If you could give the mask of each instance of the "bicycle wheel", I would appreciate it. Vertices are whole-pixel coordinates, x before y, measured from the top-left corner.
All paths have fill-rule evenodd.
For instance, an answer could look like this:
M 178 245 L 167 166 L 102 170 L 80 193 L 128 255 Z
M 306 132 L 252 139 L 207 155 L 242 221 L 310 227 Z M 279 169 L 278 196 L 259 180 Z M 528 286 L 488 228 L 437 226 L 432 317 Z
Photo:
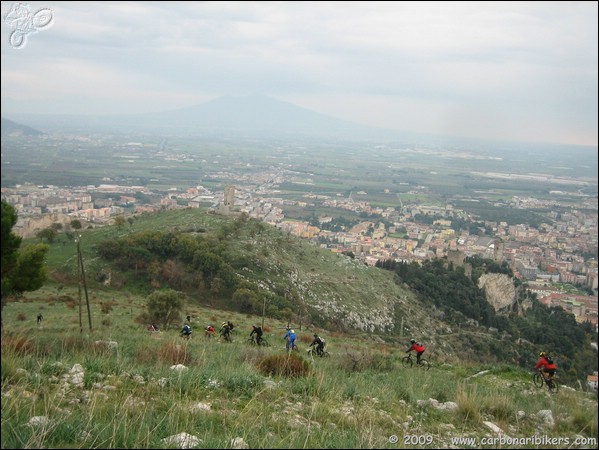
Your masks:
M 427 371 L 430 369 L 430 365 L 427 359 L 421 359 L 419 367 L 420 367 L 424 370 Z
M 547 381 L 547 385 L 549 390 L 552 394 L 554 394 L 558 392 L 558 384 L 553 380 L 551 379 Z
M 246 341 L 247 344 L 250 345 L 254 345 L 255 343 L 254 339 L 252 338 L 248 338 Z
M 270 346 L 269 342 L 266 339 L 262 338 L 260 344 L 260 345 L 268 347 L 269 346 Z
M 543 377 L 542 376 L 539 372 L 537 372 L 533 374 L 533 383 L 536 387 L 541 388 L 543 387 L 544 381 Z
M 321 355 L 321 357 L 327 358 L 331 356 L 330 355 L 328 351 L 323 351 Z
M 412 358 L 409 356 L 404 356 L 401 360 L 403 367 L 407 368 L 411 368 L 413 364 Z

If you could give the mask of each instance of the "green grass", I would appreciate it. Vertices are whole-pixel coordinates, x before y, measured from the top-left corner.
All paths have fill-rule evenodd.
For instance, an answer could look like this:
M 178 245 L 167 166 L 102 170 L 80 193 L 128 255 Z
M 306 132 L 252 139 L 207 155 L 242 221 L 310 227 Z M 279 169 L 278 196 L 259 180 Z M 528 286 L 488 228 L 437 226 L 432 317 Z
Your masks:
M 437 364 L 428 372 L 400 367 L 403 348 L 374 342 L 366 335 L 335 333 L 318 330 L 327 340 L 331 358 L 309 358 L 305 352 L 313 329 L 298 328 L 300 356 L 312 370 L 301 376 L 263 376 L 258 364 L 268 358 L 285 358 L 283 335 L 284 322 L 267 318 L 265 322 L 270 348 L 255 348 L 244 343 L 257 317 L 190 305 L 194 335 L 188 342 L 178 337 L 178 328 L 151 335 L 136 319 L 145 306 L 145 298 L 113 293 L 114 306 L 109 313 L 101 313 L 100 299 L 92 300 L 93 332 L 85 325 L 80 334 L 78 308 L 53 299 L 51 290 L 43 289 L 6 305 L 3 315 L 2 358 L 2 448 L 165 448 L 163 439 L 184 431 L 204 441 L 199 447 L 230 448 L 233 438 L 243 438 L 251 448 L 398 448 L 387 440 L 394 433 L 402 442 L 406 434 L 432 435 L 433 443 L 415 448 L 450 448 L 452 436 L 486 436 L 489 432 L 483 422 L 492 421 L 512 437 L 526 437 L 541 433 L 552 437 L 597 436 L 597 397 L 563 388 L 556 396 L 532 386 L 529 372 L 507 365 Z M 232 345 L 203 337 L 201 330 L 205 324 L 231 319 L 237 326 Z M 82 387 L 65 385 L 63 377 L 78 363 L 85 370 Z M 538 410 L 551 409 L 556 424 L 544 429 L 537 418 Z M 428 399 L 457 403 L 456 411 L 434 408 Z M 187 369 L 178 373 L 169 367 L 177 360 L 185 360 Z M 45 416 L 49 421 L 44 425 L 27 425 L 33 416 Z M 118 348 L 111 350 L 95 343 L 100 340 L 118 342 Z M 45 317 L 38 328 L 35 318 L 40 310 Z M 487 374 L 470 377 L 486 369 Z
M 451 437 L 488 435 L 484 421 L 492 421 L 512 437 L 526 437 L 541 433 L 555 437 L 581 435 L 597 439 L 597 397 L 564 388 L 555 396 L 532 386 L 530 373 L 509 364 L 465 362 L 471 339 L 481 332 L 463 327 L 453 334 L 392 279 L 392 274 L 322 250 L 266 226 L 260 233 L 248 227 L 235 236 L 234 256 L 258 259 L 252 270 L 242 272 L 245 280 L 267 289 L 299 292 L 305 305 L 324 305 L 318 318 L 303 316 L 301 330 L 297 314 L 291 321 L 299 336 L 301 372 L 265 371 L 264 367 L 286 367 L 283 333 L 287 320 L 266 317 L 264 324 L 270 348 L 246 346 L 252 323 L 261 322 L 262 317 L 209 307 L 204 297 L 190 295 L 182 315 L 191 314 L 194 337 L 184 342 L 178 335 L 180 324 L 151 335 L 139 318 L 146 308 L 145 286 L 128 282 L 126 290 L 96 283 L 95 276 L 107 266 L 95 253 L 95 246 L 105 240 L 144 230 L 182 230 L 208 234 L 219 230 L 228 219 L 189 209 L 139 216 L 131 226 L 84 229 L 81 244 L 88 280 L 93 329 L 89 329 L 84 296 L 81 331 L 74 242 L 52 244 L 48 258 L 51 280 L 45 287 L 8 303 L 3 310 L 2 359 L 2 448 L 165 448 L 164 438 L 184 432 L 203 440 L 200 447 L 230 448 L 233 438 L 243 438 L 251 448 L 397 448 L 406 435 L 433 436 L 433 441 L 419 448 L 452 448 Z M 429 372 L 402 368 L 400 362 L 409 336 L 425 336 L 429 345 L 425 356 L 434 366 Z M 233 345 L 204 337 L 201 330 L 209 323 L 217 324 L 228 319 L 237 324 Z M 305 351 L 314 331 L 326 338 L 331 358 L 310 358 Z M 358 325 L 366 318 L 383 322 L 390 317 L 397 326 L 392 330 L 346 327 L 343 320 Z M 81 388 L 65 384 L 64 378 L 76 363 L 84 368 Z M 556 423 L 550 429 L 543 428 L 536 414 L 543 409 L 551 409 Z M 457 404 L 455 410 L 434 408 L 429 399 Z M 27 425 L 33 416 L 48 417 L 47 425 Z M 175 364 L 183 364 L 188 368 L 180 373 L 170 369 Z M 119 347 L 112 349 L 98 341 L 115 341 Z M 40 311 L 45 319 L 38 328 L 35 318 Z M 398 445 L 388 442 L 392 434 L 400 436 Z M 486 333 L 482 338 L 494 342 L 500 338 Z

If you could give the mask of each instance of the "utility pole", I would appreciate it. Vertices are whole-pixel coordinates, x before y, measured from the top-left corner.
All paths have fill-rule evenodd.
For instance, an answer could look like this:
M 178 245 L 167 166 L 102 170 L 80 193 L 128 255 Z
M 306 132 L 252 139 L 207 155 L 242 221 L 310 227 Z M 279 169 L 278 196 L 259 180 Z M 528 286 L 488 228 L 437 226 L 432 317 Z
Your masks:
M 77 243 L 77 248 L 78 258 L 80 273 L 79 285 L 80 287 L 82 282 L 83 284 L 86 299 L 86 303 L 88 315 L 89 328 L 92 332 L 92 324 L 91 313 L 87 288 L 86 279 L 83 262 L 82 252 L 80 247 L 81 235 L 78 236 Z M 81 287 L 78 288 L 81 289 Z
M 80 247 L 79 246 L 79 237 L 75 238 L 77 245 L 77 262 L 78 288 L 79 310 L 79 317 L 80 333 L 83 333 L 82 316 L 82 302 L 81 279 L 81 266 L 79 260 Z

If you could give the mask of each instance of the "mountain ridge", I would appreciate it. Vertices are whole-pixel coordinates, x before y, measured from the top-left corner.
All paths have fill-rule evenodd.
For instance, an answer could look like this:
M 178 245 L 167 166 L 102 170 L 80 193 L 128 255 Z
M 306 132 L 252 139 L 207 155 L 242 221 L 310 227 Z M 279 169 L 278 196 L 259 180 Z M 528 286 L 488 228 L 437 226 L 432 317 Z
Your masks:
M 40 136 L 44 133 L 32 127 L 1 117 L 1 136 Z
M 365 138 L 387 133 L 397 135 L 398 132 L 361 125 L 312 110 L 265 95 L 247 95 L 245 96 L 221 96 L 206 102 L 185 107 L 161 111 L 136 114 L 110 115 L 59 115 L 14 113 L 12 116 L 42 129 L 71 131 L 86 129 L 101 131 L 142 131 L 190 133 L 204 133 L 208 132 L 283 135 L 302 135 Z

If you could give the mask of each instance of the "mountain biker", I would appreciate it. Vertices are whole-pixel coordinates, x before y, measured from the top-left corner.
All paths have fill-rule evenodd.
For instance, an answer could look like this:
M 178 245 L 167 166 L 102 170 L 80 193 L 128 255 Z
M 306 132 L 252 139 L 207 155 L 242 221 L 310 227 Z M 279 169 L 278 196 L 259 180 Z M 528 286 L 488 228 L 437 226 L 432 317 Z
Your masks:
M 205 336 L 210 337 L 212 337 L 215 333 L 215 329 L 213 325 L 208 325 L 205 329 Z
M 315 347 L 317 355 L 322 355 L 324 351 L 325 341 L 320 337 L 316 334 L 314 334 L 314 339 L 310 345 L 310 347 L 317 346 Z
M 414 339 L 410 339 L 410 346 L 407 350 L 406 353 L 410 353 L 412 351 L 416 351 L 416 364 L 419 365 L 421 356 L 424 352 L 425 350 L 425 346 L 418 342 Z
M 288 351 L 289 351 L 293 350 L 297 348 L 295 344 L 296 336 L 294 330 L 287 327 L 287 331 L 284 336 L 283 338 L 287 340 L 286 347 Z
M 230 341 L 231 339 L 232 326 L 231 322 L 222 322 L 222 325 L 220 331 L 221 336 L 225 338 L 225 340 Z
M 186 323 L 185 323 L 180 333 L 182 337 L 190 338 L 192 333 L 191 327 Z
M 259 346 L 262 342 L 263 329 L 259 326 L 253 325 L 253 329 L 251 333 L 250 332 L 250 337 L 252 337 L 255 333 L 256 337 L 256 342 Z
M 550 379 L 554 376 L 556 369 L 556 365 L 550 355 L 543 351 L 539 352 L 539 360 L 534 367 L 535 371 L 541 369 L 545 379 Z

